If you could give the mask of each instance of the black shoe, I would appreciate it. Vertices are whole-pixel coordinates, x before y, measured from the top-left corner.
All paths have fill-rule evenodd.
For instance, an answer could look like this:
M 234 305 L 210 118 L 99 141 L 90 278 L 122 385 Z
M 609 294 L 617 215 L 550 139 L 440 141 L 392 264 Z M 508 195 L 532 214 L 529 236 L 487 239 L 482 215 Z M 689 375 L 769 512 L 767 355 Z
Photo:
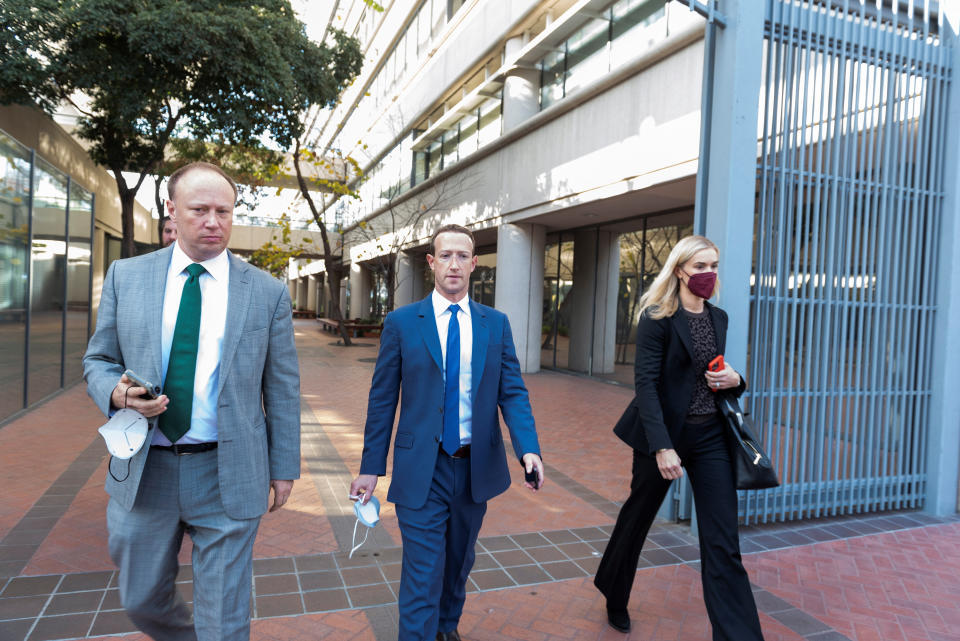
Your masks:
M 631 621 L 628 613 L 626 609 L 612 609 L 608 607 L 607 609 L 608 621 L 611 627 L 620 632 L 625 633 L 629 632 L 631 625 Z
M 462 641 L 458 631 L 455 629 L 448 632 L 438 632 L 436 637 L 436 641 Z

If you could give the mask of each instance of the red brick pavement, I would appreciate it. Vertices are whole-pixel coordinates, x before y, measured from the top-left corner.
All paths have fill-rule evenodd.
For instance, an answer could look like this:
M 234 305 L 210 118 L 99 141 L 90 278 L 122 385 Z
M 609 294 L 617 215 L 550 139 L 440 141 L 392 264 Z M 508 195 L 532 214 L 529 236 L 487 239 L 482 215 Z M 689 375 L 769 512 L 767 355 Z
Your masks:
M 942 641 L 955 638 L 960 625 L 960 524 L 951 524 L 861 537 L 745 556 L 745 561 L 754 583 L 857 641 Z M 466 639 L 649 639 L 678 640 L 710 638 L 697 571 L 682 565 L 641 570 L 637 575 L 631 608 L 635 629 L 630 636 L 619 635 L 606 625 L 603 601 L 587 578 L 469 594 L 461 629 Z M 628 451 L 609 430 L 630 398 L 630 390 L 574 376 L 545 372 L 527 378 L 546 462 L 608 500 L 624 499 L 630 467 Z M 0 536 L 10 530 L 94 437 L 101 418 L 80 384 L 0 430 L 0 481 L 4 489 L 0 509 Z M 304 400 L 352 476 L 358 471 L 366 397 L 373 365 L 357 359 L 375 357 L 376 339 L 360 339 L 372 346 L 347 349 L 335 346 L 308 321 L 297 322 Z M 103 518 L 106 501 L 102 486 L 106 466 L 101 464 L 35 554 L 23 575 L 108 569 Z M 482 536 L 609 524 L 612 519 L 553 483 L 536 495 L 521 490 L 518 465 L 512 489 L 491 503 Z M 297 483 L 288 508 L 264 518 L 254 551 L 257 558 L 329 552 L 338 548 L 316 485 L 326 479 L 312 477 L 305 459 L 303 479 Z M 374 639 L 370 621 L 362 609 L 260 620 L 253 622 L 253 639 Z M 767 641 L 801 638 L 772 618 L 761 616 Z M 384 502 L 384 527 L 399 541 L 393 508 Z M 111 639 L 145 640 L 145 636 L 136 634 Z M 377 490 L 385 497 L 389 478 Z M 189 547 L 180 558 L 189 559 Z

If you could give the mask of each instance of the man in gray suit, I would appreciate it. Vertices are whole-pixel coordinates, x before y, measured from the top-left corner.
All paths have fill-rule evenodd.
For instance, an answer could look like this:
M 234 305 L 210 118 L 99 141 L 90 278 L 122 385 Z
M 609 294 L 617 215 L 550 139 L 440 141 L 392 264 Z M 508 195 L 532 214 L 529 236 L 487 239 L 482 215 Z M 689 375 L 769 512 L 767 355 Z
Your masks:
M 253 543 L 261 516 L 268 510 L 271 487 L 275 493 L 270 512 L 285 504 L 300 469 L 299 373 L 292 328 L 291 302 L 286 286 L 227 252 L 236 193 L 234 181 L 216 166 L 198 162 L 177 170 L 169 179 L 167 210 L 178 227 L 177 243 L 158 252 L 114 262 L 105 276 L 96 328 L 83 361 L 89 394 L 107 416 L 123 406 L 134 409 L 151 419 L 146 445 L 128 461 L 111 459 L 105 488 L 111 496 L 107 511 L 110 555 L 119 568 L 119 593 L 129 616 L 142 631 L 158 640 L 232 640 L 249 638 Z M 193 541 L 194 618 L 175 589 L 177 557 L 185 531 Z M 140 398 L 145 391 L 122 375 L 126 368 L 151 382 L 163 381 L 163 394 L 156 399 Z

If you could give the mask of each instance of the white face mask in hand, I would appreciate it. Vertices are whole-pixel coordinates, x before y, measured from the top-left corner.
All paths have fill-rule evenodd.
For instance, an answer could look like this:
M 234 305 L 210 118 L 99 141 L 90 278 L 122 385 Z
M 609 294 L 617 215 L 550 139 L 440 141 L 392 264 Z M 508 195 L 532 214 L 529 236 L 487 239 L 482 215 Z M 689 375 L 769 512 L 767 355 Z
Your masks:
M 124 408 L 117 411 L 109 421 L 98 429 L 105 441 L 108 450 L 113 457 L 120 459 L 128 459 L 135 455 L 142 447 L 145 442 L 148 431 L 148 421 L 143 415 L 132 409 Z
M 375 496 L 371 496 L 368 502 L 364 504 L 359 500 L 354 503 L 354 509 L 357 519 L 354 527 L 352 539 L 352 547 L 349 557 L 351 559 L 354 552 L 365 543 L 370 530 L 376 526 L 379 521 L 380 504 L 378 500 Z M 367 528 L 364 532 L 363 540 L 358 544 L 356 542 L 357 527 L 362 523 Z

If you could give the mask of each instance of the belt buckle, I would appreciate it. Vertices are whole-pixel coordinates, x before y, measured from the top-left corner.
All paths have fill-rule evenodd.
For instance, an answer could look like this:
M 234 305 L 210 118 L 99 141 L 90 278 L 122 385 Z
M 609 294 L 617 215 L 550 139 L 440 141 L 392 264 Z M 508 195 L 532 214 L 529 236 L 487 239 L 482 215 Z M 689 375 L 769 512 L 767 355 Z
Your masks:
M 184 456 L 192 454 L 194 452 L 184 451 L 180 451 L 180 446 L 176 444 L 172 444 L 171 447 L 173 448 L 172 451 L 175 456 Z

